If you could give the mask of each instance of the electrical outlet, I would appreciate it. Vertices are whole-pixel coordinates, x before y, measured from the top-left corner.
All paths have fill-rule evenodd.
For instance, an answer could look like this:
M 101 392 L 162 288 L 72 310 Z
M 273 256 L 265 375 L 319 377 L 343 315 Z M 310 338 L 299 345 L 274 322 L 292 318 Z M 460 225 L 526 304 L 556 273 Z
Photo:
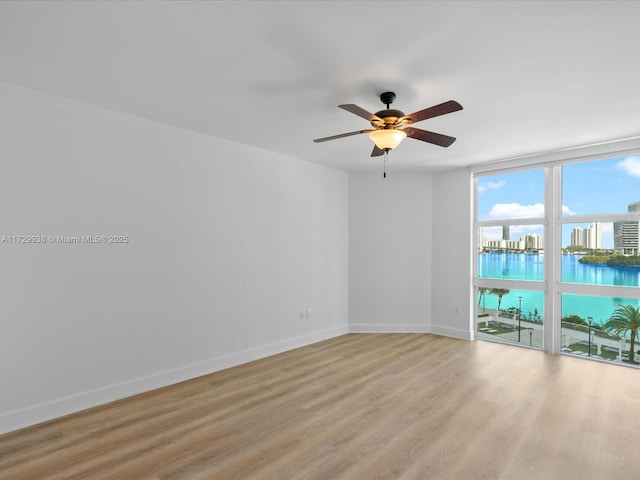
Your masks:
M 306 318 L 311 318 L 312 314 L 312 310 L 311 308 L 307 308 L 306 313 Z
M 299 313 L 299 317 L 300 319 L 304 319 L 305 317 L 305 312 L 304 310 L 300 310 Z

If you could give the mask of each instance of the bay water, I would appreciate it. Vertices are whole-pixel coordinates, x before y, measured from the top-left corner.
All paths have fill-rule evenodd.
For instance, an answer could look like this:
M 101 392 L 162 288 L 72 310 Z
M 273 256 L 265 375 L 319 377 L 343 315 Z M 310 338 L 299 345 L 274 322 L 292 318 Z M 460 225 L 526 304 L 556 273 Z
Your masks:
M 496 253 L 478 254 L 478 276 L 484 278 L 494 278 L 542 282 L 544 278 L 544 254 L 524 253 Z M 581 255 L 562 255 L 562 282 L 572 283 L 640 287 L 640 267 L 622 267 L 582 263 L 578 261 Z M 640 300 L 614 297 L 603 297 L 562 294 L 562 316 L 577 315 L 583 318 L 592 317 L 595 323 L 604 323 L 618 306 L 625 304 L 640 306 Z M 517 309 L 519 305 L 518 297 L 522 297 L 522 318 L 534 318 L 537 313 L 544 318 L 544 292 L 511 289 L 509 293 L 503 296 L 500 308 L 504 310 L 512 307 Z M 484 309 L 496 309 L 499 298 L 493 294 L 487 294 L 477 299 L 479 303 L 478 313 L 482 313 Z

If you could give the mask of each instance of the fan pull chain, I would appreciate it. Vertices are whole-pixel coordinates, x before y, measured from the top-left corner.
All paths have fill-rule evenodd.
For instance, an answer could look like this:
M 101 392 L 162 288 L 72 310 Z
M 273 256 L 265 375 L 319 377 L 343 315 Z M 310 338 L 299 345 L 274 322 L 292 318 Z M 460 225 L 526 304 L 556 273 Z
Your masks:
M 388 153 L 388 149 L 385 149 L 384 153 L 383 166 L 383 178 L 386 178 L 386 164 Z

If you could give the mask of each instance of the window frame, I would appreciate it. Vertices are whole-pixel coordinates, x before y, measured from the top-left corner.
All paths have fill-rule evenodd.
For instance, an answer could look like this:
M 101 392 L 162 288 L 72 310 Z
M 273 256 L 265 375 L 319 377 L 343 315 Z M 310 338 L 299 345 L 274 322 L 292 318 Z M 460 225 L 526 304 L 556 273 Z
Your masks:
M 476 338 L 478 326 L 478 312 L 477 297 L 478 287 L 544 291 L 544 319 L 543 328 L 544 344 L 543 351 L 555 354 L 561 353 L 562 328 L 561 323 L 561 299 L 564 294 L 640 299 L 640 288 L 634 287 L 562 282 L 562 228 L 564 224 L 627 221 L 640 221 L 640 212 L 613 213 L 607 214 L 562 215 L 562 167 L 566 165 L 640 154 L 640 136 L 631 139 L 551 152 L 481 165 L 470 168 L 473 188 L 472 241 L 472 283 L 473 327 L 472 338 Z M 544 233 L 544 269 L 543 281 L 530 281 L 486 278 L 477 276 L 478 260 L 478 228 L 500 226 L 505 225 L 541 225 Z M 544 218 L 525 218 L 494 220 L 478 220 L 478 180 L 484 177 L 540 168 L 544 169 Z

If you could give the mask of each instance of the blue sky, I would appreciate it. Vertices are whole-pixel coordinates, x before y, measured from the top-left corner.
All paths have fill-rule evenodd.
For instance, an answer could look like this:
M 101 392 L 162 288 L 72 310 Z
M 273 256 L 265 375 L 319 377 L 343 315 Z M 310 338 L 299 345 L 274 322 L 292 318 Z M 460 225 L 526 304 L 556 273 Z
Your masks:
M 563 166 L 563 211 L 567 214 L 620 213 L 627 212 L 627 204 L 640 201 L 640 156 L 629 156 L 568 165 Z M 478 178 L 478 215 L 480 220 L 507 218 L 532 218 L 544 216 L 544 169 L 534 170 L 482 177 Z M 512 226 L 511 231 L 511 239 L 519 239 L 521 235 L 531 232 L 543 235 L 542 228 L 520 227 Z M 612 223 L 603 223 L 603 248 L 613 248 Z M 563 247 L 569 244 L 571 230 L 577 226 L 584 228 L 589 224 L 573 224 L 564 226 L 562 243 Z M 501 237 L 501 229 L 485 229 L 485 238 Z

